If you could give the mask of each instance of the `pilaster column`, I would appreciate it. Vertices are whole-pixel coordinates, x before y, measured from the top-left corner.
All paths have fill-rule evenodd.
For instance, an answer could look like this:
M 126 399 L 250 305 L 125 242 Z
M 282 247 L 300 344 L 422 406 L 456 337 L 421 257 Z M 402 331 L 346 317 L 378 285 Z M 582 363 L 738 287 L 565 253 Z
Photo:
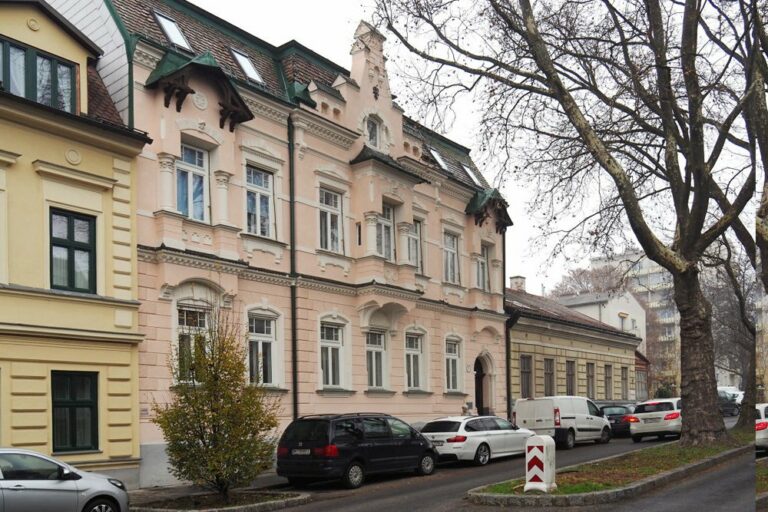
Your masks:
M 229 224 L 228 217 L 228 185 L 233 173 L 223 170 L 218 170 L 214 172 L 216 186 L 214 215 L 213 224 Z
M 368 256 L 377 254 L 377 248 L 376 239 L 377 235 L 376 230 L 379 215 L 378 212 L 364 212 L 366 236 L 365 255 Z
M 158 193 L 159 209 L 169 211 L 178 211 L 175 206 L 174 193 L 175 156 L 169 153 L 158 153 L 159 172 Z
M 398 247 L 401 249 L 398 252 L 398 264 L 411 264 L 409 257 L 409 238 L 408 236 L 412 228 L 412 224 L 405 222 L 401 222 L 397 224 Z

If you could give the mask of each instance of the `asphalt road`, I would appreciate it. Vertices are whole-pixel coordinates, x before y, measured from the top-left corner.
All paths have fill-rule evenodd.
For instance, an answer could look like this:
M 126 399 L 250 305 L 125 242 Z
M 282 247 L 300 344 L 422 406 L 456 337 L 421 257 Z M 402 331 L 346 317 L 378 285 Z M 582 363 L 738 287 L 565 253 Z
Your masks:
M 411 475 L 372 477 L 359 489 L 350 491 L 342 488 L 338 483 L 315 484 L 308 489 L 312 494 L 312 502 L 304 506 L 293 508 L 297 512 L 314 511 L 355 512 L 363 510 L 382 512 L 416 510 L 420 512 L 435 511 L 478 510 L 488 511 L 488 507 L 474 506 L 462 499 L 468 489 L 509 479 L 524 477 L 524 459 L 523 455 L 494 461 L 483 467 L 477 467 L 453 463 L 440 465 L 435 473 L 428 477 L 415 477 Z M 558 450 L 557 455 L 557 465 L 561 467 L 627 452 L 659 442 L 651 440 L 636 444 L 627 438 L 613 439 L 607 446 L 590 443 L 579 445 L 570 451 Z
M 493 461 L 483 468 L 453 463 L 440 465 L 435 473 L 428 477 L 415 477 L 411 475 L 401 475 L 370 477 L 361 489 L 349 490 L 342 488 L 340 484 L 331 482 L 312 485 L 307 489 L 312 495 L 312 500 L 309 504 L 291 509 L 298 512 L 321 511 L 347 512 L 370 511 L 380 512 L 417 510 L 421 512 L 458 511 L 488 512 L 495 508 L 473 505 L 463 499 L 469 489 L 505 480 L 523 477 L 525 457 L 521 455 Z M 709 512 L 753 510 L 748 507 L 710 508 L 709 504 L 741 503 L 742 496 L 747 495 L 754 508 L 754 469 L 751 465 L 748 469 L 740 466 L 736 477 L 712 476 L 713 481 L 695 479 L 706 491 L 708 502 L 690 494 L 699 492 L 695 486 L 690 491 L 686 485 L 682 499 L 679 491 L 671 492 L 668 488 L 643 498 L 648 504 L 640 507 L 636 501 L 626 503 L 626 508 L 618 508 L 615 504 L 604 511 L 668 510 L 678 512 L 682 510 L 696 510 L 691 505 L 696 502 L 707 505 L 699 509 Z M 589 443 L 577 445 L 573 450 L 557 450 L 557 466 L 561 467 L 581 463 L 627 452 L 660 443 L 653 438 L 635 444 L 628 438 L 616 438 L 606 445 Z M 675 498 L 669 501 L 677 504 L 675 508 L 655 508 L 666 503 L 667 497 Z M 725 418 L 726 426 L 731 429 L 737 418 Z M 743 487 L 752 489 L 748 492 L 736 491 Z M 746 478 L 751 471 L 751 480 Z M 715 499 L 720 492 L 722 497 Z

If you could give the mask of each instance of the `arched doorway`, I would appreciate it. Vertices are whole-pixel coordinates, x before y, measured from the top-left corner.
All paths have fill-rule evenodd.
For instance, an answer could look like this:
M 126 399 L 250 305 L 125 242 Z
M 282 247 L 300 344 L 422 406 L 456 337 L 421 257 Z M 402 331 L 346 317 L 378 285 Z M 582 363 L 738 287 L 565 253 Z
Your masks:
M 474 365 L 475 385 L 475 406 L 478 415 L 488 415 L 492 413 L 491 406 L 491 394 L 490 377 L 488 363 L 484 357 L 480 356 L 476 358 Z

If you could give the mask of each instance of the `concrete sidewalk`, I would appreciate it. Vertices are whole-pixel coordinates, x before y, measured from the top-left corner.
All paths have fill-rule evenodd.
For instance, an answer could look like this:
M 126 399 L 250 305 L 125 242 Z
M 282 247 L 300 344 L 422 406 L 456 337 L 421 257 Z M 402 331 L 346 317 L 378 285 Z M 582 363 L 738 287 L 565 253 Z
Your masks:
M 154 487 L 132 490 L 128 491 L 131 506 L 142 505 L 163 500 L 174 499 L 195 494 L 211 492 L 209 490 L 192 485 L 179 485 L 175 486 Z M 268 471 L 259 476 L 251 485 L 250 488 L 257 489 L 266 489 L 279 488 L 287 485 L 287 479 L 277 476 L 274 471 Z

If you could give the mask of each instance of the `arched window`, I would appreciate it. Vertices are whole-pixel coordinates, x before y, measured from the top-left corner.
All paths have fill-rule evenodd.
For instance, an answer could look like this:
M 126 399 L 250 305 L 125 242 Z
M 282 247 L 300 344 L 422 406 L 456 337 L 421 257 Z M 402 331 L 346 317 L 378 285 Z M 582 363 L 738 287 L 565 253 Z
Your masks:
M 374 116 L 368 116 L 366 125 L 368 145 L 375 148 L 379 148 L 380 134 L 380 123 Z
M 185 382 L 193 380 L 192 367 L 195 352 L 205 348 L 205 337 L 209 335 L 209 329 L 211 329 L 211 305 L 204 301 L 188 299 L 177 301 L 178 357 L 178 380 Z

